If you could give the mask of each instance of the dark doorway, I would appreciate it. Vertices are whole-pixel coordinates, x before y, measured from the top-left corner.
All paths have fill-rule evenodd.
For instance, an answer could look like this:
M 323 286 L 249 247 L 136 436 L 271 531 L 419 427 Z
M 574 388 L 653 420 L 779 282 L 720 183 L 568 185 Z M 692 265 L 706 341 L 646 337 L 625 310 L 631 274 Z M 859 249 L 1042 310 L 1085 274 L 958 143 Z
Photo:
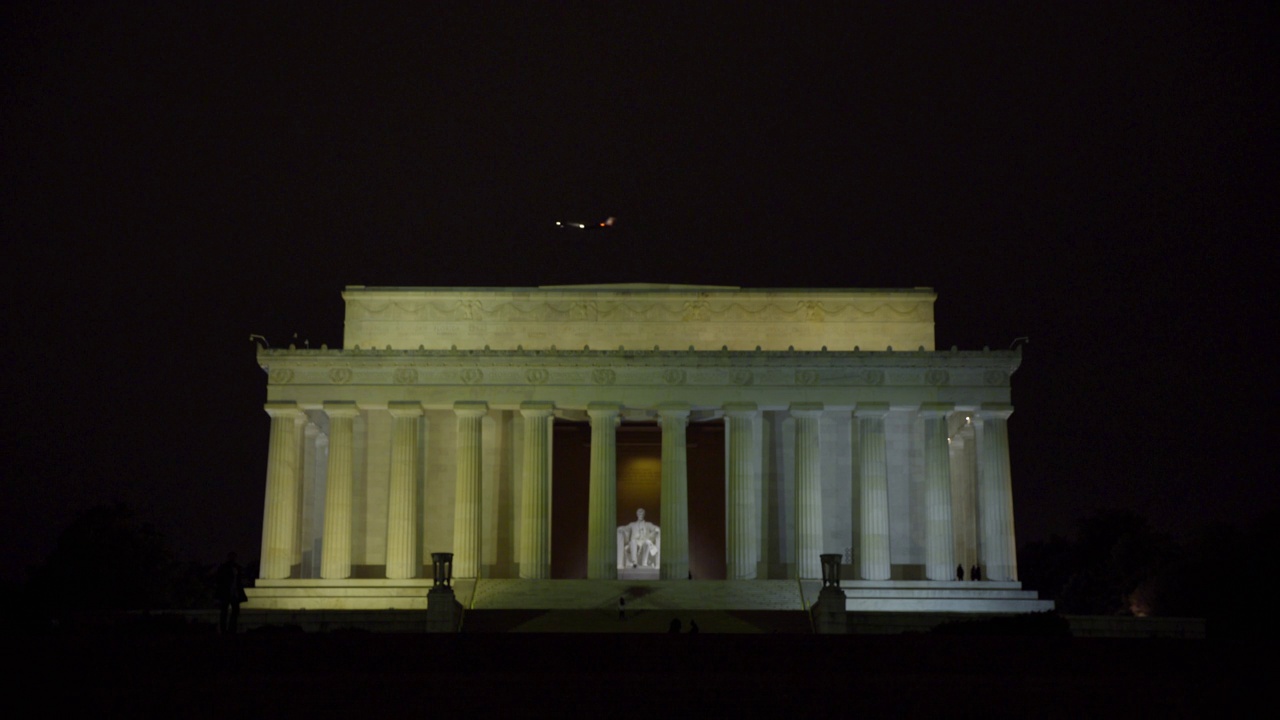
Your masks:
M 554 422 L 552 468 L 552 540 L 551 577 L 555 579 L 583 579 L 587 573 L 587 538 L 589 501 L 590 445 L 590 423 L 564 421 L 558 419 Z
M 690 571 L 694 579 L 726 579 L 725 504 L 725 427 L 723 421 L 689 424 L 687 435 L 688 445 L 688 468 Z
M 554 427 L 552 542 L 551 577 L 561 579 L 586 578 L 591 433 L 589 424 L 557 420 Z M 721 421 L 688 425 L 687 446 L 689 509 L 690 568 L 694 579 L 721 579 L 725 578 L 724 471 L 724 427 Z M 617 429 L 618 488 L 616 521 L 619 525 L 634 521 L 636 509 L 643 506 L 649 521 L 662 525 L 660 501 L 661 473 L 661 432 L 656 423 L 625 423 Z

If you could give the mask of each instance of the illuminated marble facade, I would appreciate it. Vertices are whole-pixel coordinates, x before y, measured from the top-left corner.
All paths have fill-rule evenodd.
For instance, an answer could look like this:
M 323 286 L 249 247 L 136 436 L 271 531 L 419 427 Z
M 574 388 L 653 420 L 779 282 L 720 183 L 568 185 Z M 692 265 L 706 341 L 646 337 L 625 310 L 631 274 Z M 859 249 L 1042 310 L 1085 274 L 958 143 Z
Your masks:
M 917 588 L 922 599 L 955 585 L 956 567 L 982 566 L 986 591 L 1018 593 L 1007 431 L 1011 377 L 1020 362 L 1019 352 L 934 350 L 933 290 L 757 290 L 716 286 L 605 285 L 531 288 L 347 288 L 343 349 L 259 349 L 258 360 L 267 374 L 271 422 L 260 577 L 251 601 L 260 608 L 422 608 L 431 552 L 452 551 L 458 578 L 548 578 L 551 565 L 551 486 L 557 474 L 550 433 L 557 421 L 590 422 L 591 452 L 587 579 L 616 579 L 616 428 L 620 422 L 655 422 L 661 429 L 661 579 L 684 580 L 689 572 L 688 529 L 710 513 L 724 513 L 726 580 L 763 580 L 819 577 L 818 554 L 840 553 L 851 587 Z M 691 423 L 725 423 L 724 507 L 688 507 L 684 433 Z

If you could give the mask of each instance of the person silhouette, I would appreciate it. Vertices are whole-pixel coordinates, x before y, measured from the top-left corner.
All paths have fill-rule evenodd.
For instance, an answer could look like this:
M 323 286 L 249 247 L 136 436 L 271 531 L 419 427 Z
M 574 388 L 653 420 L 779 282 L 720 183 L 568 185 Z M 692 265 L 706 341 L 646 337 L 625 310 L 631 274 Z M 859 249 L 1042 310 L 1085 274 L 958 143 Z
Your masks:
M 236 560 L 237 556 L 235 552 L 230 552 L 225 562 L 218 567 L 215 574 L 215 596 L 219 604 L 219 632 L 223 634 L 236 634 L 240 605 L 248 599 L 243 587 L 243 570 Z

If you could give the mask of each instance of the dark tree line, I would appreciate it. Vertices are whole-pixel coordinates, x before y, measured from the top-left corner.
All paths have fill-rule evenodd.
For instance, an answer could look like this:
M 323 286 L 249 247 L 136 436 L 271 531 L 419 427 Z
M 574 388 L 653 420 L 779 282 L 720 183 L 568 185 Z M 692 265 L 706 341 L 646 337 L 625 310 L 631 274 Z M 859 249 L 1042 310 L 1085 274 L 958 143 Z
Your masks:
M 1129 510 L 1100 512 L 1078 521 L 1072 537 L 1053 536 L 1049 541 L 1026 544 L 1019 557 L 1019 572 L 1024 585 L 1055 601 L 1060 613 L 1088 615 L 1127 615 L 1208 618 L 1212 634 L 1246 636 L 1251 633 L 1274 632 L 1275 625 L 1264 603 L 1270 574 L 1280 551 L 1280 513 L 1272 510 L 1245 527 L 1211 523 L 1179 540 L 1153 530 L 1145 518 Z
M 1220 636 L 1275 635 L 1277 623 L 1265 601 L 1270 597 L 1269 577 L 1280 555 L 1280 512 L 1273 510 L 1246 527 L 1212 524 L 1177 540 L 1153 530 L 1145 518 L 1129 510 L 1100 512 L 1078 521 L 1073 535 L 1025 545 L 1018 559 L 1023 585 L 1056 602 L 1059 613 L 1087 615 L 1131 615 L 1208 618 L 1211 633 Z M 5 588 L 6 605 L 22 604 L 28 613 L 59 619 L 90 612 L 204 608 L 213 608 L 213 565 L 178 557 L 166 535 L 123 504 L 95 506 L 77 518 L 62 532 L 51 556 L 32 570 L 26 588 Z
M 154 524 L 142 520 L 125 504 L 94 506 L 75 519 L 60 535 L 54 550 L 43 563 L 31 569 L 24 599 L 33 612 L 56 620 L 87 612 L 203 608 L 212 607 L 211 565 L 177 557 L 170 541 Z

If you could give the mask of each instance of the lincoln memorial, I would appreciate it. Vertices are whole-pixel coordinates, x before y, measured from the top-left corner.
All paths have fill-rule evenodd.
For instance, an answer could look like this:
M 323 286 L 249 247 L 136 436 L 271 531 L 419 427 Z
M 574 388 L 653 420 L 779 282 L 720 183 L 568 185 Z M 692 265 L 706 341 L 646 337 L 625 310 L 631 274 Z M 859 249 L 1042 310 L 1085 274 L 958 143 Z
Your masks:
M 849 610 L 1017 612 L 1052 608 L 1018 583 L 1010 460 L 1011 378 L 1019 366 L 1021 351 L 935 349 L 932 289 L 749 289 L 721 286 L 623 284 L 518 288 L 346 287 L 343 348 L 258 348 L 257 360 L 266 373 L 270 426 L 259 578 L 247 606 L 268 609 L 408 609 L 425 607 L 433 552 L 451 552 L 459 600 L 466 607 L 611 607 L 628 588 L 648 583 L 641 599 L 674 607 L 738 608 L 806 607 L 822 576 L 819 555 L 837 554 Z

